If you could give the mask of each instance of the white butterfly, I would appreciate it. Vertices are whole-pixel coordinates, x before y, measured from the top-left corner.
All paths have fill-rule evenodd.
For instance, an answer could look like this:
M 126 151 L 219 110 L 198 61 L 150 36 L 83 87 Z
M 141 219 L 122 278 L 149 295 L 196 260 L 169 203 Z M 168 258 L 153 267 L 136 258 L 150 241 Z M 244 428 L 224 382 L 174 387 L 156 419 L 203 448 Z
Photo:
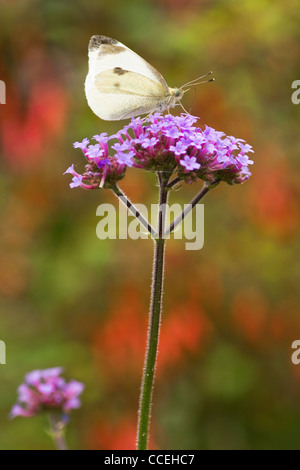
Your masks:
M 88 103 L 93 112 L 103 120 L 122 120 L 145 114 L 150 114 L 154 112 L 162 112 L 178 104 L 186 91 L 185 87 L 198 84 L 200 79 L 206 76 L 200 77 L 179 88 L 170 88 L 161 74 L 142 58 L 117 40 L 103 36 L 96 35 L 91 37 L 89 44 L 89 69 L 85 84 L 85 91 Z

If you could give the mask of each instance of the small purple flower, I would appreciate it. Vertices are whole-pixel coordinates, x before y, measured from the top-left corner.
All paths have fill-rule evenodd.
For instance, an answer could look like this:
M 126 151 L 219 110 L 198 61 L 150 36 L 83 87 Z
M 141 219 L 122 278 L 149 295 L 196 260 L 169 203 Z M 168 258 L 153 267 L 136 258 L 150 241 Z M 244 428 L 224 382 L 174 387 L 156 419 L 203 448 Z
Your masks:
M 109 136 L 108 138 L 107 133 L 102 133 L 99 135 L 94 135 L 93 138 L 95 140 L 99 143 L 101 142 L 103 143 L 108 141 L 109 140 Z
M 82 142 L 76 142 L 73 144 L 74 148 L 79 148 L 83 150 L 85 150 L 87 147 L 89 143 L 89 140 L 86 138 L 84 138 Z
M 80 187 L 82 184 L 82 180 L 83 176 L 81 175 L 75 176 L 77 175 L 73 176 L 72 182 L 71 182 L 69 186 L 70 186 L 70 188 Z
M 82 392 L 84 388 L 83 384 L 73 380 L 67 384 L 66 385 L 64 389 L 64 395 L 66 399 L 65 411 L 67 411 L 71 409 L 76 409 L 80 407 L 80 402 L 78 398 L 78 397 Z
M 254 152 L 251 145 L 247 144 L 239 143 L 240 149 L 242 154 L 245 154 L 250 152 L 254 153 Z
M 147 142 L 148 142 L 149 138 L 148 136 L 144 134 L 140 134 L 140 136 L 134 140 L 135 144 L 139 144 L 143 146 L 144 143 Z
M 28 417 L 36 415 L 43 411 L 57 411 L 63 413 L 68 413 L 72 410 L 80 407 L 79 397 L 84 389 L 84 384 L 73 380 L 67 383 L 60 375 L 63 369 L 58 367 L 44 370 L 36 370 L 31 372 L 25 376 L 25 382 L 18 387 L 18 402 L 11 408 L 10 417 L 13 418 L 17 416 Z
M 196 169 L 199 169 L 201 165 L 200 164 L 196 162 L 196 157 L 189 157 L 187 154 L 184 158 L 184 160 L 180 160 L 180 164 L 186 168 L 186 170 L 192 171 Z
M 191 133 L 189 134 L 191 135 L 187 136 L 190 140 L 190 143 L 198 149 L 200 149 L 202 148 L 204 143 L 205 143 L 205 137 L 200 133 Z
M 18 405 L 14 405 L 11 410 L 10 414 L 10 418 L 13 418 L 19 416 L 24 417 L 28 417 L 33 416 L 30 411 L 23 408 L 22 406 Z
M 244 166 L 248 166 L 250 164 L 252 165 L 254 163 L 252 159 L 251 161 L 248 156 L 249 155 L 245 155 L 241 153 L 237 157 L 237 161 L 243 165 Z
M 208 154 L 212 154 L 216 151 L 216 147 L 215 147 L 214 143 L 213 143 L 209 141 L 205 144 L 206 150 L 206 151 Z
M 179 141 L 174 145 L 171 145 L 169 149 L 172 153 L 173 151 L 176 156 L 179 156 L 186 153 L 186 152 L 188 146 L 185 142 Z
M 34 386 L 38 384 L 43 377 L 43 374 L 44 372 L 40 370 L 34 370 L 26 375 L 25 377 L 25 381 L 28 385 L 32 385 Z M 19 387 L 22 387 L 23 383 L 22 385 Z M 59 375 L 60 371 L 58 374 Z
M 95 159 L 102 156 L 104 152 L 99 143 L 94 145 L 89 145 L 88 149 L 87 147 L 86 155 L 87 157 L 92 159 L 95 158 Z
M 153 137 L 150 138 L 146 137 L 142 143 L 142 147 L 145 149 L 149 148 L 154 147 L 159 140 L 157 138 Z
M 117 161 L 120 164 L 125 165 L 129 167 L 133 166 L 134 161 L 133 160 L 135 153 L 134 151 L 131 151 L 127 153 L 119 151 L 116 155 Z
M 131 142 L 128 140 L 125 141 L 121 143 L 118 142 L 113 145 L 112 148 L 113 149 L 117 151 L 117 152 L 121 151 L 126 151 L 131 149 Z
M 76 173 L 74 168 L 74 164 L 73 164 L 62 174 L 64 175 L 69 173 L 73 175 L 77 174 Z
M 166 137 L 168 137 L 172 139 L 177 139 L 182 136 L 183 136 L 183 131 L 182 133 L 181 129 L 176 126 L 173 125 L 165 130 L 163 132 Z

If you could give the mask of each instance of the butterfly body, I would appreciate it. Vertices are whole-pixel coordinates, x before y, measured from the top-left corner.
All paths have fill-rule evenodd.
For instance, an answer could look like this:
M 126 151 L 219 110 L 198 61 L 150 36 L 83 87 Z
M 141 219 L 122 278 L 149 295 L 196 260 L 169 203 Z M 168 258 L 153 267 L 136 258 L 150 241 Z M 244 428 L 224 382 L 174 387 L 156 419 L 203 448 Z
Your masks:
M 104 120 L 120 120 L 151 113 L 158 111 L 162 112 L 177 105 L 185 92 L 179 88 L 170 88 L 161 74 L 145 60 L 117 40 L 103 36 L 92 36 L 89 45 L 89 69 L 85 83 L 85 90 L 88 103 L 90 107 L 97 116 Z

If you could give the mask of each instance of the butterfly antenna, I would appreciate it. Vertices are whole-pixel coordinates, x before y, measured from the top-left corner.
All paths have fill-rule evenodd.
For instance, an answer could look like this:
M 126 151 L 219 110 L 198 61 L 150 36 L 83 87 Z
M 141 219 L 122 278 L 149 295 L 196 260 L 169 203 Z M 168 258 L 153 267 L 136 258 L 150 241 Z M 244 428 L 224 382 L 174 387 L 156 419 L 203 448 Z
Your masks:
M 192 87 L 197 86 L 197 85 L 211 82 L 215 81 L 215 80 L 213 77 L 212 79 L 201 81 L 191 84 L 190 87 Z
M 205 83 L 210 81 L 214 81 L 214 79 L 210 79 L 205 81 L 200 82 L 199 80 L 201 80 L 207 77 L 213 73 L 211 70 L 210 72 L 195 79 L 188 82 L 179 88 L 182 89 L 188 86 L 193 85 L 197 85 L 201 83 Z

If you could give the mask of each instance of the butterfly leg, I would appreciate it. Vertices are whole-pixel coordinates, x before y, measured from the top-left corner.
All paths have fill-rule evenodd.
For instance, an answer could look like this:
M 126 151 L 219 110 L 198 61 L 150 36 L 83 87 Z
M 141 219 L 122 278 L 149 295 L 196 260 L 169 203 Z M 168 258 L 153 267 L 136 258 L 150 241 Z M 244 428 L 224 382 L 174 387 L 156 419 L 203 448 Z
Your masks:
M 144 118 L 143 118 L 145 122 L 148 122 L 150 117 L 153 113 L 151 112 Z

